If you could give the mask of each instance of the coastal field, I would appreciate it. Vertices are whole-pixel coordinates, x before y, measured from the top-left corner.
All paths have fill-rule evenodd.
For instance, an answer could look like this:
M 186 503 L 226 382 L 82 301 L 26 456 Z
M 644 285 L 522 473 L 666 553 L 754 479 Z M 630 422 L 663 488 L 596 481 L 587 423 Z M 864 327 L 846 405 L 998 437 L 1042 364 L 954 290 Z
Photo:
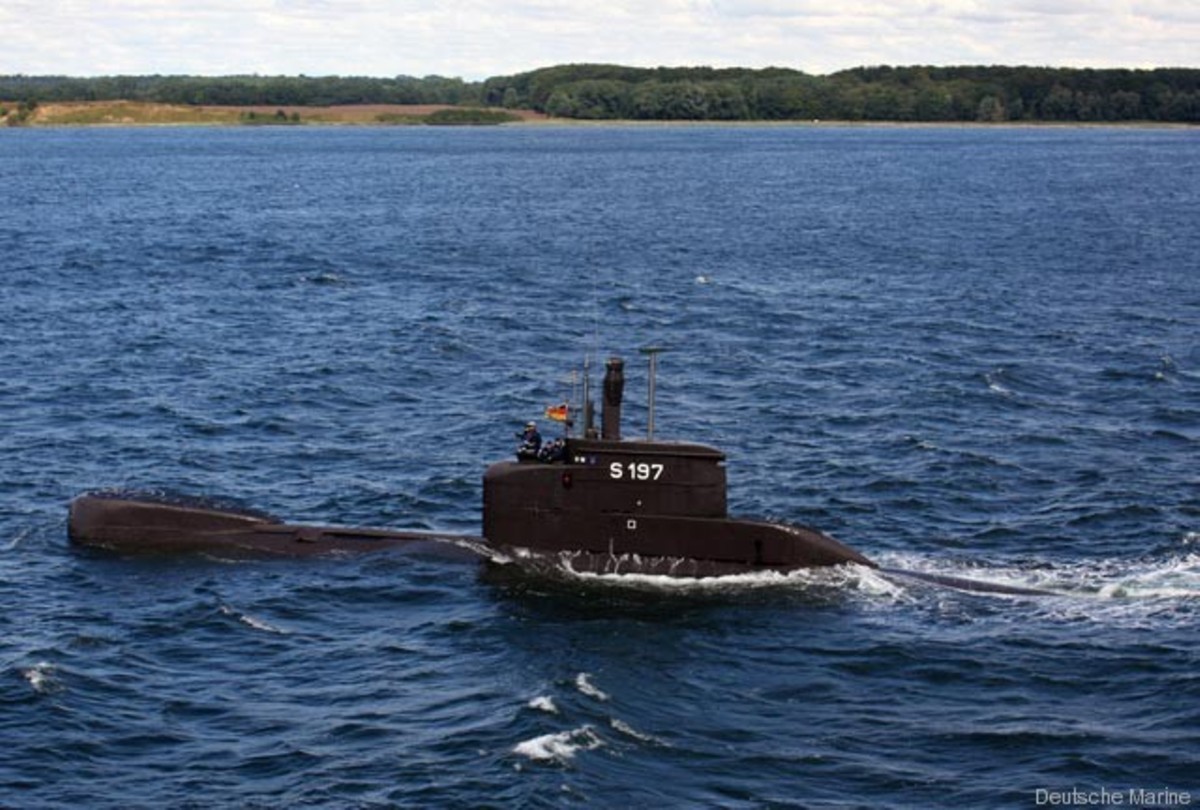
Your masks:
M 431 116 L 444 111 L 466 109 L 447 105 L 402 105 L 384 104 L 344 105 L 317 107 L 303 106 L 221 106 L 185 105 L 124 101 L 100 101 L 96 102 L 65 102 L 40 104 L 25 117 L 23 124 L 38 126 L 89 125 L 221 125 L 245 123 L 269 123 L 277 119 L 280 123 L 357 124 L 419 124 L 428 122 Z M 520 121 L 542 120 L 548 116 L 532 110 L 499 110 Z M 15 111 L 19 105 L 0 102 L 0 107 Z

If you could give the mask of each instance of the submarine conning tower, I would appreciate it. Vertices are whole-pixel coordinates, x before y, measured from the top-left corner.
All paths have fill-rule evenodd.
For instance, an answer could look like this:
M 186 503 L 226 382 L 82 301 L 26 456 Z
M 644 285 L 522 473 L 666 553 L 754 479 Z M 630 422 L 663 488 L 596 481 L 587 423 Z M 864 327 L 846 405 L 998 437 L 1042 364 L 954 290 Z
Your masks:
M 601 394 L 602 406 L 600 435 L 588 426 L 583 437 L 567 437 L 564 460 L 553 463 L 526 460 L 498 462 L 489 467 L 484 478 L 483 534 L 490 543 L 540 549 L 580 548 L 600 552 L 620 553 L 618 538 L 643 531 L 651 522 L 665 518 L 717 519 L 726 517 L 726 481 L 723 452 L 700 444 L 621 439 L 621 418 L 625 381 L 623 359 L 614 356 L 607 361 Z
M 582 438 L 567 437 L 561 459 L 552 462 L 527 459 L 495 463 L 484 472 L 483 535 L 488 544 L 499 547 L 571 555 L 574 565 L 598 572 L 615 572 L 630 559 L 640 571 L 696 576 L 769 568 L 786 569 L 867 560 L 821 532 L 803 527 L 728 518 L 727 511 L 725 454 L 704 444 L 621 439 L 621 410 L 624 387 L 624 362 L 615 356 L 607 361 L 604 379 L 600 435 L 588 424 Z M 649 431 L 653 431 L 653 348 L 651 362 Z

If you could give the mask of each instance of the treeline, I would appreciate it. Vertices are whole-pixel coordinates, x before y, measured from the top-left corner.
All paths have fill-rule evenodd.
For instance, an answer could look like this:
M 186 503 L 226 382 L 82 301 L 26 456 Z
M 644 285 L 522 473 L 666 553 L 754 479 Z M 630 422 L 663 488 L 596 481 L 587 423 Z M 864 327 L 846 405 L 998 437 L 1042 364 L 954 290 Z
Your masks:
M 439 104 L 533 109 L 554 116 L 584 119 L 720 120 L 983 121 L 1121 122 L 1138 121 L 1200 123 L 1200 69 L 1067 69 L 1024 67 L 863 67 L 819 77 L 790 69 L 635 68 L 612 65 L 579 64 L 558 66 L 476 82 L 438 76 L 416 77 L 113 76 L 92 78 L 0 76 L 0 99 L 16 103 L 125 100 L 188 105 L 275 106 L 322 106 L 342 104 Z
M 344 104 L 475 104 L 479 97 L 479 84 L 442 76 L 379 78 L 372 77 L 242 76 L 209 77 L 187 76 L 111 76 L 88 78 L 0 75 L 0 99 L 49 102 L 90 101 L 133 101 L 169 104 L 247 106 L 326 106 Z
M 787 69 L 635 68 L 605 65 L 565 65 L 484 81 L 481 102 L 488 105 L 532 108 L 554 116 L 591 119 L 722 120 L 973 121 L 1200 122 L 1200 70 L 1059 69 L 1026 67 L 862 67 L 821 77 Z

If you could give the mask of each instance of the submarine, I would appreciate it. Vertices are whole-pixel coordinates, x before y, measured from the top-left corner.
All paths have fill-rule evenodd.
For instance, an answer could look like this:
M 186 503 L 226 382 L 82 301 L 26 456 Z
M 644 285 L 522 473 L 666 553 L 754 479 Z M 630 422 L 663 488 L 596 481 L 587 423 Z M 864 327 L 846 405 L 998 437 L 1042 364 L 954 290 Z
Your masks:
M 961 591 L 1014 596 L 1053 596 L 1053 591 L 927 572 L 884 567 L 818 529 L 802 525 L 731 517 L 727 511 L 726 455 L 707 444 L 654 439 L 656 347 L 641 350 L 650 357 L 647 437 L 625 440 L 621 428 L 625 362 L 617 356 L 606 361 L 600 427 L 596 429 L 586 362 L 582 401 L 584 424 L 581 436 L 572 436 L 569 405 L 547 409 L 547 416 L 566 424 L 566 437 L 518 451 L 517 458 L 492 463 L 483 474 L 482 534 L 478 536 L 414 530 L 289 523 L 271 515 L 231 503 L 162 492 L 103 490 L 82 493 L 69 503 L 68 538 L 73 545 L 125 555 L 201 555 L 230 560 L 333 556 L 400 547 L 431 555 L 514 563 L 525 570 L 604 574 L 642 574 L 696 579 L 766 571 L 781 572 L 848 564 L 862 566 L 899 581 L 946 587 Z
M 555 453 L 529 454 L 489 465 L 483 476 L 482 536 L 478 537 L 418 531 L 293 524 L 260 512 L 183 496 L 133 491 L 94 491 L 77 496 L 69 505 L 68 534 L 72 544 L 127 554 L 206 554 L 235 559 L 310 556 L 368 551 L 400 545 L 451 545 L 517 561 L 540 561 L 565 566 L 576 572 L 657 574 L 679 577 L 705 577 L 764 570 L 780 571 L 851 563 L 877 568 L 871 560 L 817 529 L 806 526 L 736 518 L 727 514 L 726 454 L 702 443 L 657 441 L 653 435 L 656 349 L 650 349 L 650 418 L 647 438 L 630 440 L 620 435 L 624 388 L 624 360 L 610 357 L 603 380 L 601 424 L 597 430 L 585 366 L 583 404 L 585 422 L 581 436 L 573 436 L 565 405 L 560 413 L 568 436 L 551 443 Z

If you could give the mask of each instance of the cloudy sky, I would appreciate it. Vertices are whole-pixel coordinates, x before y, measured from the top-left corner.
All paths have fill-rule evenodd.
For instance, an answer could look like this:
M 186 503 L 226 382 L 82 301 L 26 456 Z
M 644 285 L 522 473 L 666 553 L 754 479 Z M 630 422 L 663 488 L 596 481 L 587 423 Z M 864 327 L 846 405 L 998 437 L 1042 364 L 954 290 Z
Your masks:
M 784 66 L 820 74 L 860 65 L 991 64 L 1097 67 L 1200 66 L 1200 0 L 691 0 L 0 0 L 0 74 L 133 74 L 446 75 L 473 80 L 567 62 L 603 62 L 636 65 Z

